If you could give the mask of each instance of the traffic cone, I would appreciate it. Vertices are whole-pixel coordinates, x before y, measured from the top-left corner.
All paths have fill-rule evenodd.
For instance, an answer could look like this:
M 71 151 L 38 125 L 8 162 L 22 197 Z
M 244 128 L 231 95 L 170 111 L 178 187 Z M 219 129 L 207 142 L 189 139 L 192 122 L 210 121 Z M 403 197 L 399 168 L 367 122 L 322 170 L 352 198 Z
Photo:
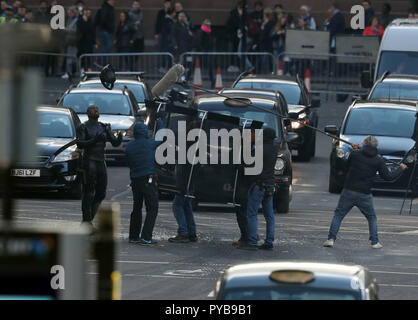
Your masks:
M 280 59 L 279 61 L 278 68 L 278 74 L 279 76 L 283 76 L 283 63 Z
M 219 66 L 217 69 L 216 77 L 216 81 L 215 90 L 218 91 L 219 91 L 224 88 L 223 87 L 221 72 L 221 68 Z
M 199 58 L 196 58 L 194 73 L 193 81 L 193 85 L 196 87 L 203 88 L 202 79 L 201 75 L 200 62 Z M 202 93 L 199 89 L 198 91 L 195 87 L 194 91 L 195 90 L 197 95 L 202 94 Z
M 305 85 L 308 92 L 311 97 L 312 97 L 311 90 L 311 82 L 310 77 L 311 77 L 310 73 L 310 69 L 308 69 L 310 68 L 306 69 L 305 76 Z

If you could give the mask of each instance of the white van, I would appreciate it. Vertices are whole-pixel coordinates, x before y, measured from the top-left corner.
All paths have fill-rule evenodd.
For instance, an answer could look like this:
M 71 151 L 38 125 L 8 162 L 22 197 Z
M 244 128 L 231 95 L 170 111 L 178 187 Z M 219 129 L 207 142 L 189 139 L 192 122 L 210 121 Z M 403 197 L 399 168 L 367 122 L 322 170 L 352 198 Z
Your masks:
M 386 71 L 398 74 L 407 74 L 418 75 L 418 19 L 396 19 L 387 27 L 383 36 L 379 49 L 375 71 L 373 78 L 374 82 Z M 371 74 L 368 74 L 368 80 L 366 75 L 362 76 L 362 85 L 369 88 L 374 83 L 370 83 Z

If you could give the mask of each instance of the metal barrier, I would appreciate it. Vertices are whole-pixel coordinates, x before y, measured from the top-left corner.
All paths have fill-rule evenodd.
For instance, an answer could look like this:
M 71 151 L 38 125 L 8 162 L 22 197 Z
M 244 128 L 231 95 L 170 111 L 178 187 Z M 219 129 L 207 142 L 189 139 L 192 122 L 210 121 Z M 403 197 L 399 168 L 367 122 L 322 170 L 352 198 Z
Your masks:
M 101 67 L 107 64 L 111 64 L 116 71 L 145 71 L 147 79 L 158 79 L 162 77 L 174 63 L 174 58 L 172 54 L 167 52 L 147 52 L 145 53 L 130 53 L 84 54 L 79 57 L 79 68 L 86 70 L 91 69 L 91 71 L 99 71 Z
M 374 69 L 375 61 L 365 56 L 333 54 L 307 54 L 291 52 L 284 52 L 279 55 L 277 62 L 278 68 L 274 74 L 279 74 L 295 76 L 298 74 L 301 78 L 305 78 L 307 69 L 310 71 L 311 93 L 322 93 L 347 95 L 356 94 L 367 94 L 368 90 L 361 87 L 360 78 L 363 71 L 371 71 Z
M 222 81 L 225 86 L 231 85 L 234 80 L 243 72 L 254 66 L 254 73 L 272 74 L 277 68 L 273 54 L 266 52 L 185 52 L 180 57 L 180 62 L 186 69 L 186 80 L 193 80 L 194 70 L 198 60 L 201 68 L 202 82 L 209 81 L 211 88 L 214 88 L 216 79 L 216 72 L 219 66 L 222 77 Z
M 27 67 L 40 67 L 43 72 L 45 76 L 56 76 L 61 75 L 69 70 L 73 73 L 78 73 L 78 60 L 76 55 L 62 53 L 44 52 L 40 52 L 22 51 L 18 53 L 18 62 L 20 66 Z

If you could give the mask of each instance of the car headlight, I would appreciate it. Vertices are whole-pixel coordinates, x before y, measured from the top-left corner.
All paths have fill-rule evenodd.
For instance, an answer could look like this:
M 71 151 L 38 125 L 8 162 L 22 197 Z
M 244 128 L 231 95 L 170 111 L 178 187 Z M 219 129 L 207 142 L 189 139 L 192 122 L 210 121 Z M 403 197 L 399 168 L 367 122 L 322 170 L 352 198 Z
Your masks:
M 68 148 L 57 155 L 52 161 L 53 163 L 60 162 L 64 162 L 79 158 L 79 154 L 80 153 L 76 152 L 76 146 L 75 146 Z
M 131 136 L 132 132 L 131 129 L 127 129 L 129 130 L 114 130 L 113 133 L 116 137 L 119 133 L 120 132 L 121 132 L 123 137 L 127 137 Z
M 304 124 L 305 126 L 307 122 L 304 120 L 298 120 L 300 121 L 295 122 L 297 121 L 292 121 L 291 123 L 291 127 L 293 130 L 298 129 L 304 127 Z
M 275 169 L 275 174 L 277 171 L 277 174 L 281 173 L 283 170 L 285 166 L 285 161 L 281 158 L 277 158 L 274 169 Z
M 410 155 L 409 153 L 405 159 L 405 163 L 410 164 L 414 162 L 415 160 L 415 153 L 410 153 Z
M 345 151 L 339 148 L 337 149 L 336 150 L 336 156 L 341 159 L 344 159 L 348 158 L 349 154 Z

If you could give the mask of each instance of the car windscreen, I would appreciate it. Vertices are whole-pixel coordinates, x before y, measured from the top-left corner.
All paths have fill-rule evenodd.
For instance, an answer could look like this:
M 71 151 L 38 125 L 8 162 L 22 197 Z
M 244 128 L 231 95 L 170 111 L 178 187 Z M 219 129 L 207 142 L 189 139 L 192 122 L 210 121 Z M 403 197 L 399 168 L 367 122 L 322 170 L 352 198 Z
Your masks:
M 281 126 L 277 116 L 274 116 L 273 114 L 256 109 L 252 107 L 242 107 L 244 108 L 236 107 L 229 107 L 222 103 L 217 103 L 208 105 L 210 104 L 199 105 L 197 109 L 201 109 L 222 114 L 237 117 L 244 119 L 255 120 L 263 122 L 263 128 L 269 127 L 275 130 L 276 134 L 279 139 L 281 138 Z M 269 107 L 262 107 L 267 109 Z
M 301 91 L 298 85 L 294 84 L 285 83 L 268 81 L 260 81 L 255 80 L 251 81 L 241 81 L 236 84 L 234 88 L 258 89 L 272 90 L 281 92 L 285 98 L 287 104 L 291 104 L 296 105 L 301 103 Z
M 385 98 L 394 100 L 399 99 L 411 99 L 418 100 L 418 83 L 409 83 L 405 81 L 400 82 L 396 83 L 387 82 L 389 83 L 381 83 L 377 84 L 375 88 L 371 94 L 369 99 L 374 99 Z
M 57 113 L 47 112 L 41 111 L 43 112 L 38 112 L 39 130 L 39 137 L 69 138 L 75 137 L 74 130 L 72 120 L 70 116 L 66 114 L 62 113 Z
M 125 86 L 132 92 L 135 97 L 136 101 L 140 103 L 144 103 L 145 99 L 145 92 L 144 88 L 140 85 L 130 83 L 116 82 L 115 81 L 114 88 L 118 88 L 121 89 Z M 80 87 L 102 87 L 102 83 L 83 83 L 85 84 L 80 84 L 79 88 Z
M 377 79 L 386 71 L 397 74 L 405 74 L 418 75 L 418 52 L 410 52 L 388 51 L 382 51 L 379 62 L 379 66 L 377 74 Z
M 369 135 L 380 136 L 403 137 L 410 138 L 413 132 L 415 120 L 415 112 L 407 110 L 388 108 L 365 108 L 353 109 L 351 110 L 345 123 L 345 126 L 343 134 L 348 135 Z
M 292 286 L 281 286 L 279 287 L 275 286 L 273 287 L 265 287 L 245 288 L 229 289 L 225 292 L 224 299 L 227 300 L 360 300 L 359 293 L 346 290 L 340 290 L 320 288 L 312 288 Z
M 92 93 L 84 92 L 82 93 L 70 93 L 65 96 L 62 103 L 63 107 L 70 107 L 77 113 L 86 113 L 88 106 L 94 105 L 98 107 L 100 114 L 123 115 L 131 115 L 131 109 L 128 97 L 124 94 L 104 93 Z

